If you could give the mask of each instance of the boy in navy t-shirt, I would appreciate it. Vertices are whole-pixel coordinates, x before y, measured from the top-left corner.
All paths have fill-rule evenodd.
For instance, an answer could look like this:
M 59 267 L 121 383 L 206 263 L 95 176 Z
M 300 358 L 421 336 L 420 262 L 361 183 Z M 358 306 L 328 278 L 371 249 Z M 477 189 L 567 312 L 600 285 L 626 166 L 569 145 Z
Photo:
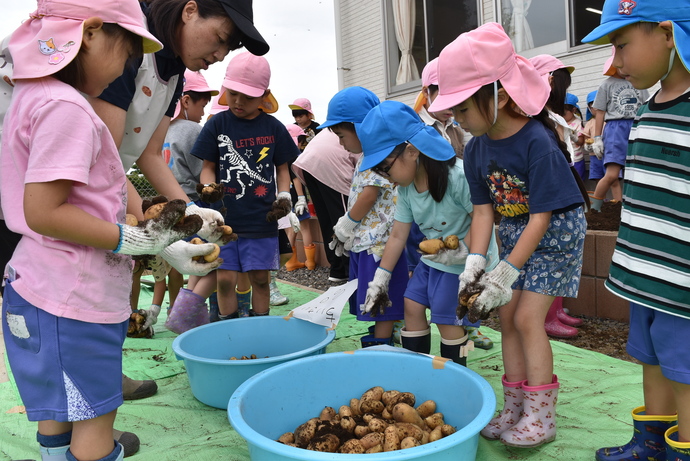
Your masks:
M 278 270 L 278 222 L 267 220 L 267 215 L 275 207 L 277 186 L 279 200 L 286 200 L 291 209 L 289 188 L 290 180 L 288 164 L 299 155 L 299 151 L 284 125 L 270 114 L 278 109 L 278 104 L 268 89 L 271 68 L 265 58 L 246 52 L 233 57 L 228 66 L 219 103 L 229 106 L 229 110 L 217 114 L 205 124 L 192 150 L 192 154 L 204 160 L 200 180 L 202 184 L 221 183 L 224 194 L 223 205 L 226 210 L 225 220 L 238 236 L 238 240 L 220 248 L 223 262 L 217 272 L 219 319 L 238 318 L 235 290 L 238 272 L 248 272 L 253 291 L 251 315 L 267 315 L 269 311 L 269 270 Z

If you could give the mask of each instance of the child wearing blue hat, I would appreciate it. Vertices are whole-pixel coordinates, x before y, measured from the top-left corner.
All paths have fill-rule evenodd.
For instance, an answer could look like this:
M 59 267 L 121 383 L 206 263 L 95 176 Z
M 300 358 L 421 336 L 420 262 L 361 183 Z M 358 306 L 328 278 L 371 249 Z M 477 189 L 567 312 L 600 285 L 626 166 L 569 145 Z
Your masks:
M 431 322 L 437 325 L 441 336 L 440 355 L 466 366 L 467 354 L 473 345 L 456 315 L 459 275 L 463 272 L 467 252 L 472 207 L 469 188 L 461 161 L 457 162 L 454 149 L 434 128 L 424 124 L 410 107 L 395 101 L 385 101 L 369 112 L 358 130 L 364 157 L 359 171 L 370 169 L 398 184 L 398 198 L 392 231 L 384 250 L 380 264 L 368 289 L 364 307 L 367 312 L 383 308 L 388 304 L 388 289 L 391 273 L 402 255 L 412 223 L 416 222 L 428 240 L 457 235 L 461 242 L 457 249 L 443 249 L 433 255 L 423 255 L 405 290 L 405 326 L 401 332 L 402 347 L 416 352 L 429 353 L 431 345 L 431 332 L 426 313 L 427 308 L 431 310 Z M 494 261 L 489 267 L 495 266 L 498 251 L 496 243 L 492 238 L 490 248 Z
M 566 93 L 564 109 L 564 118 L 570 128 L 570 139 L 573 150 L 573 166 L 583 180 L 585 179 L 585 166 L 583 148 L 584 140 L 582 114 L 579 107 L 579 98 L 575 95 L 571 93 Z
M 690 1 L 664 2 L 641 0 L 630 2 L 608 0 L 604 3 L 601 25 L 584 38 L 584 42 L 610 42 L 616 47 L 612 65 L 636 88 L 649 88 L 660 80 L 660 88 L 638 111 L 630 133 L 627 156 L 621 225 L 606 287 L 615 294 L 630 301 L 630 327 L 627 352 L 642 363 L 644 405 L 632 410 L 634 433 L 632 440 L 625 445 L 599 449 L 596 454 L 596 460 L 651 459 L 690 460 L 690 356 L 686 342 L 690 332 L 690 298 L 687 293 L 690 282 L 690 220 L 687 215 L 690 208 L 690 132 L 687 122 L 690 111 Z

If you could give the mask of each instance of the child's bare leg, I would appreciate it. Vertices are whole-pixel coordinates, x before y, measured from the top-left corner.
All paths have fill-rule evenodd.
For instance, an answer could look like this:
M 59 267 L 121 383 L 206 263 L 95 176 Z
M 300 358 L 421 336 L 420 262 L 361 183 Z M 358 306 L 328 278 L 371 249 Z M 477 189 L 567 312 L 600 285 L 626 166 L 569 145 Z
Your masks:
M 312 239 L 311 230 L 309 224 L 309 220 L 304 220 L 303 222 L 302 220 L 301 230 L 300 232 L 302 236 L 303 245 L 306 247 L 311 245 L 313 243 Z
M 269 270 L 253 270 L 248 272 L 252 290 L 252 309 L 258 314 L 263 314 L 268 313 L 269 309 L 270 290 L 269 286 L 270 280 Z
M 138 261 L 136 261 L 135 264 L 132 277 L 132 288 L 130 296 L 130 303 L 132 311 L 138 310 L 138 305 L 140 293 L 140 279 L 145 269 L 142 264 Z
M 170 272 L 168 275 L 168 292 L 169 302 L 170 306 L 172 306 L 180 290 L 184 284 L 184 276 L 174 268 L 171 268 Z
M 410 299 L 404 297 L 404 310 L 405 330 L 410 331 L 419 331 L 426 330 L 429 326 L 426 314 L 426 310 L 428 307 Z
M 217 281 L 218 298 L 219 314 L 222 316 L 227 316 L 237 312 L 237 298 L 235 293 L 235 289 L 238 275 L 237 271 L 225 270 L 220 269 L 216 271 Z
M 506 305 L 500 307 L 498 311 L 501 328 L 502 352 L 502 357 L 506 381 L 513 382 L 524 381 L 527 377 L 525 359 L 520 336 L 515 321 L 515 314 L 520 296 L 514 290 L 512 300 Z
M 643 375 L 643 385 L 645 409 L 647 415 L 671 415 L 677 413 L 676 403 L 672 382 L 663 376 L 660 365 L 651 365 L 642 363 Z
M 81 421 L 73 423 L 73 428 L 72 441 L 70 447 L 71 452 L 78 460 L 91 460 L 103 458 L 111 453 L 114 447 L 114 442 L 112 433 L 114 421 L 117 411 L 115 410 L 107 414 L 88 420 Z
M 463 326 L 441 324 L 437 324 L 438 329 L 441 337 L 446 340 L 454 340 L 461 339 L 465 334 L 465 330 Z
M 621 169 L 621 165 L 613 163 L 608 163 L 606 166 L 606 171 L 604 177 L 601 178 L 597 184 L 594 194 L 595 198 L 605 199 L 608 192 L 616 183 L 620 187 L 618 183 L 618 177 L 620 173 Z
M 237 276 L 237 283 L 236 287 L 238 292 L 246 292 L 252 288 L 252 285 L 250 279 L 249 273 L 241 272 Z
M 217 280 L 216 271 L 213 271 L 205 276 L 197 278 L 193 291 L 196 294 L 206 299 L 217 289 Z
M 152 300 L 152 304 L 160 306 L 162 305 L 167 288 L 165 279 L 154 282 L 154 291 Z
M 617 179 L 616 181 L 612 183 L 611 188 L 611 193 L 614 200 L 621 202 L 623 199 L 623 193 L 620 179 Z
M 383 321 L 375 321 L 374 336 L 376 338 L 388 338 L 392 336 L 394 324 L 395 320 L 387 320 Z
M 528 291 L 517 291 L 518 295 L 514 294 L 512 302 L 517 301 L 514 317 L 514 323 L 519 339 L 525 367 L 526 378 L 530 386 L 536 386 L 553 383 L 553 353 L 544 327 L 544 323 L 548 310 L 554 299 L 554 296 L 548 296 Z M 509 362 L 504 358 L 504 363 L 507 367 Z M 504 344 L 503 351 L 508 348 Z
M 678 434 L 680 442 L 690 442 L 690 385 L 674 381 L 670 381 L 673 388 L 678 414 L 678 425 L 679 429 Z

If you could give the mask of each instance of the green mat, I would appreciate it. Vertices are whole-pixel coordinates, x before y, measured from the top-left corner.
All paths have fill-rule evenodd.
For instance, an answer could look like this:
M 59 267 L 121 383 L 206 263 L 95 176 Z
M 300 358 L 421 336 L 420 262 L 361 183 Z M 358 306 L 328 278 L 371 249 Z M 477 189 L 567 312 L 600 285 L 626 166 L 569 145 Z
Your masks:
M 246 461 L 250 460 L 246 443 L 230 426 L 226 411 L 209 407 L 199 402 L 192 396 L 183 363 L 175 359 L 171 346 L 175 335 L 162 326 L 166 319 L 161 318 L 154 339 L 127 339 L 124 346 L 123 366 L 126 374 L 135 379 L 155 379 L 159 387 L 158 393 L 150 398 L 125 403 L 118 411 L 115 428 L 135 432 L 141 438 L 141 449 L 131 460 L 213 460 Z M 552 342 L 556 373 L 561 384 L 557 409 L 558 437 L 554 442 L 534 449 L 516 449 L 480 438 L 477 459 L 481 461 L 510 460 L 591 460 L 597 448 L 626 443 L 632 434 L 631 409 L 642 404 L 641 366 L 558 342 Z M 22 405 L 10 374 L 10 381 L 0 384 L 0 460 L 40 459 L 35 439 L 36 425 L 27 421 L 26 416 L 18 412 Z M 496 391 L 498 408 L 502 407 L 501 377 L 502 372 L 500 333 L 483 327 L 482 332 L 494 340 L 495 346 L 489 351 L 477 350 L 471 354 L 468 366 L 486 379 Z M 360 347 L 359 339 L 371 323 L 359 322 L 344 308 L 335 339 L 328 347 L 327 352 L 354 350 Z M 317 293 L 279 282 L 280 290 L 291 299 L 288 305 L 272 308 L 272 315 L 282 315 L 316 297 Z M 143 284 L 140 307 L 147 307 L 151 298 L 151 290 Z M 433 327 L 432 353 L 437 354 L 440 337 Z M 458 392 L 454 388 L 444 392 Z

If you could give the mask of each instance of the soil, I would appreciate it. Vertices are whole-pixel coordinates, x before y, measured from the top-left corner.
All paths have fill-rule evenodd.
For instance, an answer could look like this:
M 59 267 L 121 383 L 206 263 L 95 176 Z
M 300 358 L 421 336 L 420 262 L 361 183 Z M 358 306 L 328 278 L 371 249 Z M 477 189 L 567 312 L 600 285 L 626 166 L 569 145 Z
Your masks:
M 625 349 L 628 333 L 628 323 L 613 320 L 583 316 L 576 316 L 584 321 L 582 326 L 578 327 L 579 333 L 574 339 L 550 339 L 567 343 L 576 347 L 594 351 L 619 359 L 630 361 L 635 361 L 627 353 Z M 325 290 L 337 284 L 328 281 L 329 272 L 328 268 L 318 267 L 313 271 L 306 270 L 306 268 L 288 272 L 282 267 L 277 278 L 319 290 Z M 620 223 L 621 203 L 604 202 L 601 212 L 586 212 L 589 230 L 617 230 Z M 497 331 L 501 329 L 497 313 L 495 312 L 482 324 Z

